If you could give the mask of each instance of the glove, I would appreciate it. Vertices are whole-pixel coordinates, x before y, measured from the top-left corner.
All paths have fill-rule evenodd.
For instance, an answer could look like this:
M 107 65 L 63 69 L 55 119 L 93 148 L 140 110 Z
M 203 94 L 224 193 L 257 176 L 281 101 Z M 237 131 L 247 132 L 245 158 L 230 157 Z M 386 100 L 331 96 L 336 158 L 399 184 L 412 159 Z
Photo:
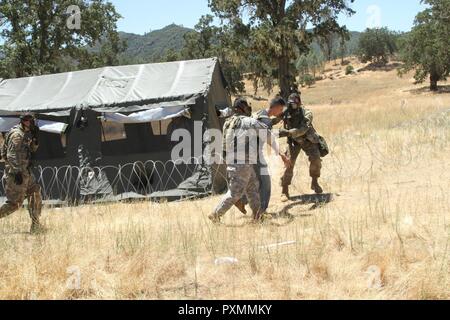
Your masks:
M 275 118 L 271 119 L 271 122 L 272 126 L 276 126 L 277 125 L 284 120 L 283 119 L 282 117 L 277 117 L 279 118 Z
M 40 130 L 38 126 L 33 123 L 33 124 L 30 129 L 30 130 L 32 137 L 33 143 L 38 146 L 39 144 L 39 138 Z
M 15 184 L 21 186 L 23 183 L 23 176 L 21 172 L 19 172 L 15 174 L 14 177 Z
M 281 138 L 290 137 L 290 133 L 289 130 L 284 129 L 280 129 L 279 132 L 279 137 Z

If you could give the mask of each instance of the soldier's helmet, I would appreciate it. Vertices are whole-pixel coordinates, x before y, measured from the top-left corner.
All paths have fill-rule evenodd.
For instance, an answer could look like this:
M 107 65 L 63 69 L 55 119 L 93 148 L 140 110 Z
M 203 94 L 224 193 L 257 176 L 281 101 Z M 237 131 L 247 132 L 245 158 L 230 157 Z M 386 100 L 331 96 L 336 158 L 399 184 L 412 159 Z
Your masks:
M 30 113 L 24 113 L 26 114 L 22 114 L 20 117 L 20 120 L 23 121 L 34 120 L 35 118 L 34 114 Z
M 252 112 L 252 109 L 248 103 L 246 99 L 242 98 L 237 98 L 234 103 L 233 106 L 234 111 L 237 113 L 242 113 L 248 116 L 250 116 Z

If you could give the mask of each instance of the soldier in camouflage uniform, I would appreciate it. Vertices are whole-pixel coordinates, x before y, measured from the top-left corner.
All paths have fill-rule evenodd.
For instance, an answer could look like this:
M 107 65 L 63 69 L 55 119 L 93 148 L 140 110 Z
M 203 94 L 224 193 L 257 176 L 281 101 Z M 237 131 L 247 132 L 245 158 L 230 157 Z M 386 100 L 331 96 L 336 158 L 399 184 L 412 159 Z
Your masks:
M 273 126 L 278 122 L 283 113 L 286 103 L 284 99 L 280 97 L 277 97 L 272 100 L 268 109 L 261 110 L 253 114 L 253 118 L 263 123 L 268 129 L 268 137 L 267 142 L 277 155 L 280 155 L 283 162 L 286 167 L 290 167 L 291 165 L 289 158 L 285 155 L 280 153 L 279 147 L 275 137 L 272 133 Z M 266 141 L 259 141 L 259 156 L 258 163 L 255 167 L 260 184 L 260 190 L 261 206 L 262 212 L 266 212 L 269 207 L 271 197 L 272 183 L 267 161 L 264 159 L 263 148 Z M 241 212 L 246 213 L 245 205 L 247 201 L 244 196 L 236 205 Z
M 9 216 L 21 207 L 25 199 L 28 199 L 28 209 L 32 222 L 31 229 L 31 233 L 37 233 L 44 230 L 40 223 L 40 219 L 42 204 L 41 192 L 40 187 L 35 181 L 31 171 L 31 157 L 32 153 L 36 152 L 39 144 L 38 139 L 38 133 L 39 129 L 34 124 L 34 117 L 30 114 L 22 115 L 20 124 L 14 127 L 6 136 L 1 152 L 2 158 L 5 162 L 5 167 L 4 178 L 6 183 L 5 188 L 7 201 L 0 209 L 0 219 Z
M 246 100 L 240 98 L 235 101 L 233 106 L 235 114 L 227 120 L 224 126 L 223 142 L 224 155 L 227 162 L 227 169 L 229 190 L 215 210 L 208 218 L 215 223 L 219 223 L 221 218 L 240 200 L 243 195 L 247 196 L 255 221 L 260 220 L 261 216 L 260 189 L 260 185 L 254 165 L 257 163 L 257 143 L 255 151 L 252 148 L 253 143 L 250 142 L 246 147 L 244 152 L 239 150 L 239 146 L 246 144 L 244 136 L 251 130 L 267 129 L 263 124 L 251 117 L 251 109 Z
M 296 93 L 289 96 L 288 109 L 284 116 L 284 129 L 280 130 L 280 137 L 288 137 L 288 142 L 289 148 L 287 152 L 293 165 L 286 169 L 281 181 L 282 191 L 282 196 L 281 200 L 285 202 L 289 200 L 289 188 L 292 182 L 294 174 L 294 167 L 299 154 L 303 150 L 309 158 L 310 164 L 310 175 L 312 179 L 311 189 L 318 194 L 324 193 L 318 181 L 321 175 L 322 162 L 321 157 L 328 152 L 325 140 L 319 136 L 313 126 L 313 115 L 311 111 L 305 108 L 302 104 L 300 95 Z

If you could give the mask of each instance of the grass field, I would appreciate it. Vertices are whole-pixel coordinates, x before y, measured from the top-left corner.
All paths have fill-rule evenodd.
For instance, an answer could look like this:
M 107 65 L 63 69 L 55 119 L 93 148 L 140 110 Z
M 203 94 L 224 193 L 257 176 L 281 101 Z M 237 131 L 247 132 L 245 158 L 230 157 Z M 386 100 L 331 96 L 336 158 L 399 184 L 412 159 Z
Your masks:
M 441 93 L 432 94 L 423 89 L 426 84 L 415 86 L 411 77 L 398 78 L 395 71 L 365 71 L 345 77 L 339 67 L 329 66 L 329 73 L 338 73 L 333 78 L 318 82 L 314 87 L 302 90 L 305 102 L 314 112 L 316 129 L 328 139 L 332 152 L 324 161 L 322 182 L 327 194 L 320 199 L 310 195 L 307 159 L 303 155 L 297 165 L 295 184 L 291 193 L 296 198 L 286 204 L 279 203 L 280 189 L 278 183 L 282 166 L 275 158 L 271 163 L 275 190 L 270 211 L 277 216 L 263 225 L 253 225 L 248 218 L 235 211 L 228 213 L 223 226 L 213 226 L 206 218 L 218 201 L 219 197 L 189 202 L 161 204 L 150 203 L 118 204 L 45 210 L 43 220 L 50 230 L 47 234 L 35 237 L 28 234 L 29 220 L 25 209 L 0 223 L 0 299 L 372 299 L 450 299 L 450 95 L 446 82 Z M 215 260 L 222 257 L 233 257 L 239 261 L 234 264 L 216 265 Z M 253 102 L 257 109 L 263 102 Z

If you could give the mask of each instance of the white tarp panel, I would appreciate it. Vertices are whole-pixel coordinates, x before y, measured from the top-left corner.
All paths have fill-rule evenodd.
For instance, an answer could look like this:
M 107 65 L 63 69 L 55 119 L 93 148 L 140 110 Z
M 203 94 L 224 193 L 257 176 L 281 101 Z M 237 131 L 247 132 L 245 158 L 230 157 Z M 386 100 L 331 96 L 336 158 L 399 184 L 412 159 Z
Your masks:
M 60 134 L 64 133 L 66 130 L 68 126 L 68 124 L 57 122 L 41 120 L 37 120 L 37 124 L 41 131 L 49 133 Z
M 68 125 L 64 123 L 49 121 L 41 120 L 37 120 L 37 124 L 41 131 L 49 133 L 60 134 L 64 133 L 67 128 Z M 10 131 L 13 127 L 20 123 L 20 119 L 18 118 L 8 118 L 0 117 L 0 132 L 6 132 Z
M 167 120 L 183 116 L 190 118 L 189 108 L 185 106 L 178 106 L 174 107 L 162 107 L 144 111 L 130 114 L 131 115 L 125 115 L 118 113 L 104 113 L 103 117 L 105 121 L 109 121 L 128 124 L 139 123 L 147 123 L 151 122 Z
M 137 65 L 110 67 L 57 74 L 15 79 L 6 79 L 0 80 L 0 114 L 4 115 L 8 112 L 38 112 L 42 113 L 69 110 L 73 108 L 89 107 L 93 109 L 104 109 L 110 107 L 120 107 L 159 104 L 170 101 L 174 105 L 181 105 L 207 93 L 210 88 L 214 71 L 217 64 L 217 58 L 208 59 Z

